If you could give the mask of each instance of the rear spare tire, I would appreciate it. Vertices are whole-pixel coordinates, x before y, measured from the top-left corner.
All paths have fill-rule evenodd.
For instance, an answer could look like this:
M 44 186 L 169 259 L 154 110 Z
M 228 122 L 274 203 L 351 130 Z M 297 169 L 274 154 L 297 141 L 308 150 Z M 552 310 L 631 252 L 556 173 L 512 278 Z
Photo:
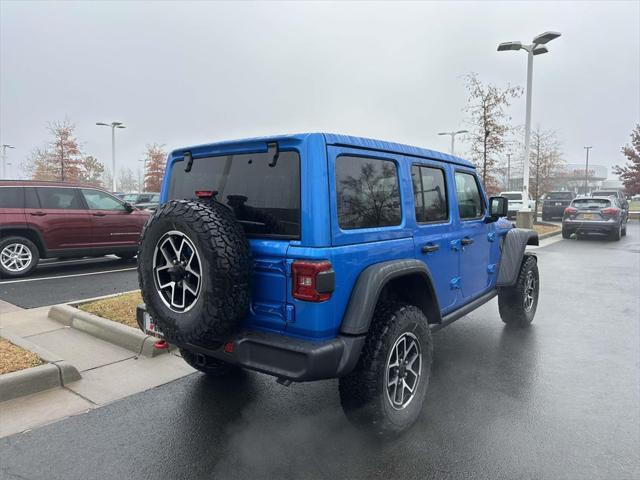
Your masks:
M 250 297 L 251 262 L 249 245 L 243 230 L 230 209 L 217 202 L 202 203 L 193 201 L 172 200 L 160 206 L 148 220 L 142 232 L 138 257 L 138 276 L 143 299 L 149 313 L 169 341 L 181 344 L 213 341 L 230 333 L 247 314 Z

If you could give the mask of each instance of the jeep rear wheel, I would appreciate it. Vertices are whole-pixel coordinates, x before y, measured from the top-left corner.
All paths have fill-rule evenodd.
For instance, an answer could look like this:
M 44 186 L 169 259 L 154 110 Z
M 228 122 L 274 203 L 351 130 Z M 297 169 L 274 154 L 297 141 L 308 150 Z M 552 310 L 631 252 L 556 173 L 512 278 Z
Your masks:
M 27 238 L 16 236 L 11 236 L 0 241 L 0 276 L 9 277 L 18 277 L 27 275 L 36 267 L 39 259 L 39 252 L 35 244 Z
M 503 287 L 499 289 L 498 296 L 499 311 L 502 319 L 505 324 L 519 327 L 527 327 L 532 322 L 536 312 L 539 295 L 539 276 L 537 264 L 535 257 L 526 254 L 521 264 L 516 284 L 512 287 Z
M 430 374 L 432 354 L 432 342 L 427 320 L 422 311 L 415 306 L 399 303 L 381 302 L 376 307 L 371 327 L 357 365 L 351 373 L 340 379 L 339 387 L 341 404 L 349 420 L 357 426 L 364 427 L 379 435 L 397 434 L 409 428 L 417 419 L 421 411 L 426 393 Z
M 164 204 L 152 215 L 143 229 L 138 256 L 138 274 L 142 295 L 148 311 L 168 340 L 176 344 L 206 342 L 218 339 L 231 332 L 245 316 L 249 308 L 251 265 L 249 245 L 242 228 L 228 208 L 216 202 L 205 203 L 173 200 Z

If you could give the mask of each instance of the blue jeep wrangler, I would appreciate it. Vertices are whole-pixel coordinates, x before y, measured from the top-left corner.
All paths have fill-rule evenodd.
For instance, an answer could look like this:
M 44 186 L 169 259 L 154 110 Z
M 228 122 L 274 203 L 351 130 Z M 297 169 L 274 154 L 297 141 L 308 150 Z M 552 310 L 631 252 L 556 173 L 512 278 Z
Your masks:
M 140 327 L 178 346 L 186 363 L 212 376 L 230 375 L 241 367 L 273 375 L 282 383 L 338 378 L 341 403 L 349 419 L 382 435 L 406 430 L 418 417 L 425 397 L 431 368 L 433 346 L 431 333 L 472 311 L 497 295 L 501 317 L 505 324 L 526 327 L 533 319 L 538 301 L 539 281 L 536 256 L 525 252 L 526 244 L 538 244 L 537 233 L 513 228 L 505 219 L 508 203 L 504 197 L 486 197 L 473 164 L 463 159 L 433 151 L 387 142 L 340 135 L 315 133 L 216 143 L 175 150 L 170 154 L 162 187 L 161 204 L 145 225 L 140 243 L 138 273 L 144 303 L 137 314 Z

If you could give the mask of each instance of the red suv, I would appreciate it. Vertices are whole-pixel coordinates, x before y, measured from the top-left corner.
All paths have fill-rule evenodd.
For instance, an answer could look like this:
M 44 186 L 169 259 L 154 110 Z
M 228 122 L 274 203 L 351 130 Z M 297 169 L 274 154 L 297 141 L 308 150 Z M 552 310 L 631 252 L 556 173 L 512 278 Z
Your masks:
M 15 277 L 26 275 L 36 267 L 39 258 L 96 256 L 114 254 L 124 259 L 130 259 L 136 255 L 138 242 L 142 228 L 150 212 L 139 210 L 102 189 L 78 184 L 28 181 L 0 181 L 0 276 Z

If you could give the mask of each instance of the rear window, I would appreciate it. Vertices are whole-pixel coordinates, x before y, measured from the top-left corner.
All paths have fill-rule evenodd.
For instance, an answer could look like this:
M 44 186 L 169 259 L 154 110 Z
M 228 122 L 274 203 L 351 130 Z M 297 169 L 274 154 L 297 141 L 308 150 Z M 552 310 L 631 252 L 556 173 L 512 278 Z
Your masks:
M 184 162 L 175 163 L 172 169 L 168 197 L 172 199 L 194 199 L 196 190 L 216 191 L 216 199 L 232 209 L 249 236 L 275 236 L 289 238 L 300 238 L 300 158 L 298 152 L 282 150 L 274 166 L 272 153 L 241 154 L 199 158 L 194 159 L 190 173 L 184 171 Z
M 335 160 L 335 168 L 338 220 L 339 226 L 343 229 L 353 229 L 392 226 L 401 224 L 401 216 L 400 197 L 396 164 L 392 161 L 342 155 Z
M 584 199 L 577 199 L 573 201 L 572 206 L 579 209 L 597 209 L 609 207 L 611 204 L 610 200 L 604 199 L 582 198 Z
M 552 200 L 569 200 L 573 197 L 572 196 L 571 192 L 550 192 L 547 196 L 546 198 Z
M 0 187 L 0 208 L 24 208 L 24 188 L 20 187 Z
M 595 196 L 611 196 L 618 197 L 618 192 L 614 191 L 597 191 L 592 193 Z

